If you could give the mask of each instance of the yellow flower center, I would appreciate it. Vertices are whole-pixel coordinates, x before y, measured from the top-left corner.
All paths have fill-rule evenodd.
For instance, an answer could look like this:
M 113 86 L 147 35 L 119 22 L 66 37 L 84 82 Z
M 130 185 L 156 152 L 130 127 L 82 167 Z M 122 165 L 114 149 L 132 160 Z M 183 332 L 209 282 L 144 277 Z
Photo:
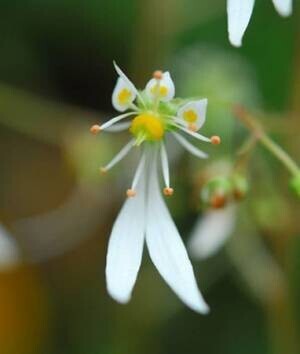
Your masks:
M 160 117 L 152 113 L 142 113 L 133 119 L 131 124 L 130 131 L 133 135 L 137 137 L 138 140 L 145 141 L 143 140 L 156 141 L 162 139 L 165 129 Z
M 184 112 L 183 115 L 184 120 L 190 123 L 194 123 L 197 119 L 198 118 L 197 115 L 194 110 L 188 110 Z
M 123 105 L 128 103 L 132 95 L 131 91 L 126 88 L 123 88 L 118 94 L 118 100 L 121 105 Z

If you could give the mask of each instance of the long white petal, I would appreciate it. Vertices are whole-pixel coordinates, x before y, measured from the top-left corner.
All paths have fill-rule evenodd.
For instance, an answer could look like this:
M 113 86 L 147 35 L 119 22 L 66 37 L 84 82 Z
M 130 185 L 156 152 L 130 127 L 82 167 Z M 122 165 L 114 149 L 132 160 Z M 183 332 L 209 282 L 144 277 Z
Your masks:
M 229 37 L 231 44 L 238 47 L 242 45 L 242 38 L 250 20 L 254 5 L 254 0 L 227 0 L 228 29 Z
M 211 210 L 204 214 L 202 218 L 197 221 L 188 244 L 188 248 L 191 255 L 195 258 L 200 259 L 204 259 L 217 253 L 231 235 L 235 226 L 236 218 L 236 208 L 233 206 L 229 206 L 220 210 Z
M 132 198 L 128 198 L 121 210 L 114 224 L 110 238 L 108 248 L 106 268 L 106 279 L 108 292 L 115 300 L 121 303 L 127 303 L 130 299 L 132 290 L 136 280 L 142 257 L 145 229 L 145 183 L 143 175 L 138 186 L 138 192 L 136 196 Z
M 160 193 L 157 172 L 156 157 L 150 170 L 148 197 L 147 204 L 146 241 L 149 251 L 150 257 L 161 275 L 168 284 L 183 302 L 192 309 L 201 313 L 208 313 L 209 309 L 198 289 L 193 270 L 184 245 Z
M 285 17 L 291 15 L 292 11 L 292 0 L 273 0 L 274 5 L 277 11 L 280 15 Z

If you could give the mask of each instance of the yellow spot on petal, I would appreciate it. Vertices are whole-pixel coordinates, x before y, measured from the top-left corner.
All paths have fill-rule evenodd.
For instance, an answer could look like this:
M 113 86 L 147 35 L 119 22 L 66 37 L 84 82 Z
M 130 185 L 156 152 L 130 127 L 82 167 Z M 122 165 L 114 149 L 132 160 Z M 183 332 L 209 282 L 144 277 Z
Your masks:
M 131 122 L 130 132 L 139 139 L 141 136 L 145 140 L 156 141 L 162 139 L 165 129 L 163 124 L 160 118 L 152 113 L 142 113 L 133 119 L 132 124 Z
M 126 88 L 123 88 L 118 94 L 118 101 L 120 105 L 124 105 L 130 102 L 130 101 L 132 97 L 132 92 Z
M 183 116 L 184 120 L 190 123 L 194 123 L 197 119 L 198 117 L 197 113 L 193 110 L 192 109 L 185 111 L 183 114 Z
M 160 97 L 166 97 L 168 93 L 169 92 L 167 87 L 163 85 L 156 85 L 158 84 L 154 85 L 151 89 L 151 93 L 154 95 L 158 95 Z

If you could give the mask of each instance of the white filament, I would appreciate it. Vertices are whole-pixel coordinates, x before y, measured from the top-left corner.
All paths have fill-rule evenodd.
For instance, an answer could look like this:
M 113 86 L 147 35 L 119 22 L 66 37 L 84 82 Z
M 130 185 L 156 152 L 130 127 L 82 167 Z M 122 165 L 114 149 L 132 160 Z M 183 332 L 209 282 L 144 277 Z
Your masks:
M 110 169 L 123 159 L 129 152 L 132 148 L 134 144 L 135 140 L 133 139 L 129 141 L 120 151 L 107 165 L 102 168 L 106 171 L 107 171 Z
M 101 125 L 100 128 L 102 130 L 106 129 L 110 127 L 114 124 L 127 117 L 138 114 L 138 112 L 128 112 L 130 113 L 126 113 L 113 118 Z
M 117 123 L 112 126 L 108 128 L 106 128 L 106 131 L 109 132 L 120 132 L 126 130 L 130 127 L 131 123 L 132 122 L 125 122 L 121 123 Z
M 135 190 L 136 186 L 137 186 L 140 179 L 140 178 L 145 166 L 145 153 L 143 153 L 138 165 L 138 166 L 135 173 L 131 187 L 131 189 Z
M 163 144 L 162 142 L 160 151 L 161 155 L 162 171 L 164 180 L 166 187 L 170 188 L 170 180 L 169 171 L 168 158 L 166 150 L 164 143 Z
M 195 156 L 201 158 L 207 158 L 208 156 L 207 154 L 193 145 L 187 140 L 179 134 L 174 132 L 173 135 L 178 142 L 188 151 Z
M 186 133 L 199 140 L 207 142 L 211 142 L 210 138 L 208 138 L 196 132 L 190 130 L 182 126 L 175 124 L 174 124 L 175 126 Z

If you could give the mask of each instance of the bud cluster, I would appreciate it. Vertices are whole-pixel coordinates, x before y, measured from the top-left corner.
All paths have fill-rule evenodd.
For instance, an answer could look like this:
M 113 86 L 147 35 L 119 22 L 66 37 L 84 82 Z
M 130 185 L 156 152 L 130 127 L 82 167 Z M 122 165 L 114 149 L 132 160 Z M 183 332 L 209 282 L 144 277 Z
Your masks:
M 200 194 L 201 201 L 206 207 L 210 207 L 216 209 L 223 208 L 229 203 L 233 201 L 239 201 L 243 200 L 248 192 L 249 186 L 246 177 L 240 174 L 235 174 L 230 176 L 219 176 L 212 178 L 207 182 L 206 182 L 201 191 L 201 196 Z

